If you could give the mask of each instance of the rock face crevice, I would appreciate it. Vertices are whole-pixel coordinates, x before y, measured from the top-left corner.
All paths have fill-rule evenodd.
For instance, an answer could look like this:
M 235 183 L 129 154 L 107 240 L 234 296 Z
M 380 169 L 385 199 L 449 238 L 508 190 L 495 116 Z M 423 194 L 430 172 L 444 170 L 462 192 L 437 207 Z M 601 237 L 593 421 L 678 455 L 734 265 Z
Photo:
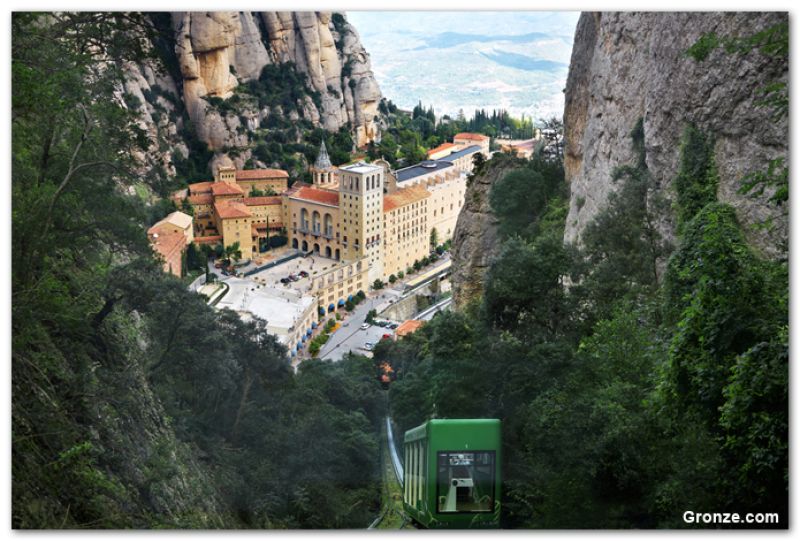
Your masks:
M 488 161 L 483 172 L 474 176 L 468 184 L 465 194 L 464 204 L 457 221 L 452 240 L 452 268 L 453 300 L 456 308 L 460 309 L 481 296 L 486 274 L 500 249 L 500 241 L 498 233 L 498 221 L 488 201 L 493 184 L 510 171 L 520 166 L 519 162 L 513 159 L 494 159 Z
M 787 80 L 789 63 L 754 50 L 744 54 L 731 54 L 720 48 L 698 62 L 685 53 L 703 35 L 713 31 L 718 37 L 745 37 L 786 20 L 784 13 L 582 13 L 577 26 L 565 96 L 565 172 L 572 193 L 564 240 L 579 243 L 583 229 L 590 223 L 615 188 L 611 178 L 614 168 L 634 161 L 629 135 L 639 118 L 643 118 L 648 167 L 657 186 L 668 200 L 672 198 L 671 184 L 678 170 L 682 131 L 690 123 L 715 137 L 715 157 L 719 172 L 718 198 L 734 207 L 753 244 L 769 255 L 779 255 L 786 232 L 786 220 L 763 198 L 755 199 L 738 193 L 743 177 L 756 171 L 765 171 L 770 161 L 788 154 L 788 118 L 774 121 L 770 109 L 759 105 L 759 90 L 770 80 Z M 674 220 L 664 216 L 661 232 L 669 239 L 675 238 Z M 749 227 L 773 217 L 776 226 L 772 230 Z
M 184 128 L 178 109 L 184 108 L 198 138 L 217 154 L 217 162 L 225 153 L 239 168 L 253 155 L 247 147 L 251 141 L 248 133 L 257 129 L 263 120 L 272 114 L 286 116 L 288 121 L 297 121 L 296 111 L 284 112 L 279 104 L 260 108 L 242 100 L 222 108 L 211 103 L 214 99 L 228 101 L 239 84 L 258 79 L 264 66 L 290 63 L 305 78 L 308 88 L 319 96 L 304 96 L 297 105 L 302 117 L 329 131 L 336 131 L 346 126 L 352 131 L 355 144 L 360 146 L 379 138 L 378 105 L 382 96 L 372 71 L 369 56 L 361 43 L 356 29 L 348 23 L 343 14 L 327 12 L 177 12 L 170 14 L 174 45 L 175 70 L 163 74 L 148 64 L 128 65 L 129 80 L 125 86 L 125 92 L 136 97 L 138 101 L 128 105 L 141 109 L 143 126 L 155 141 L 158 134 L 164 135 L 169 147 L 179 148 L 184 158 L 188 150 L 185 138 L 179 135 Z M 157 156 L 166 164 L 170 164 L 173 150 L 161 148 Z

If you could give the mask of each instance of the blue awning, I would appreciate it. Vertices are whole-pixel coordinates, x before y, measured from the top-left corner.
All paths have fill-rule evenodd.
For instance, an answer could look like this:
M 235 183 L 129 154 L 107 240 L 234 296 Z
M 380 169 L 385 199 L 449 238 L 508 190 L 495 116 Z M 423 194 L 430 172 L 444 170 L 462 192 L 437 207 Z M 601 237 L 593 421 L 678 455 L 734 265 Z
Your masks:
M 307 338 L 308 337 L 304 334 L 301 338 L 301 342 L 305 342 Z
M 325 309 L 321 307 L 319 307 L 318 310 L 319 315 L 324 315 L 325 313 Z
M 339 305 L 340 307 L 345 305 L 345 301 L 343 299 L 339 299 L 338 303 L 338 307 Z
M 312 329 L 316 329 L 318 325 L 316 322 L 312 322 Z M 324 313 L 324 310 L 323 311 Z
M 347 299 L 349 301 L 353 301 L 354 297 L 353 295 L 349 295 Z
M 292 356 L 296 355 L 297 351 L 296 347 L 291 350 L 291 354 Z
M 334 310 L 335 308 L 335 306 L 332 302 L 328 307 L 328 311 L 330 312 Z
M 311 328 L 310 330 L 309 328 L 306 332 L 306 336 L 311 336 L 312 332 Z

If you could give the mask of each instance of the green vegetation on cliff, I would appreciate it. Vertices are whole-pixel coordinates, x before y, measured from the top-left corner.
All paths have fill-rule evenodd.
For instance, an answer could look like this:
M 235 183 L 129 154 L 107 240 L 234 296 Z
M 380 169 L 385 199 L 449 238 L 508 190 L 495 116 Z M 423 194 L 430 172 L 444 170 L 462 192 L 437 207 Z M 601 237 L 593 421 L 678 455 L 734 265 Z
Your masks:
M 674 184 L 680 232 L 674 248 L 660 236 L 657 221 L 668 209 L 655 193 L 647 166 L 641 121 L 631 132 L 635 160 L 613 172 L 618 188 L 586 231 L 582 248 L 563 244 L 565 185 L 554 180 L 553 164 L 534 160 L 497 180 L 489 197 L 504 241 L 487 275 L 482 297 L 462 312 L 441 314 L 410 338 L 375 350 L 378 358 L 392 363 L 399 377 L 390 390 L 392 413 L 403 430 L 429 418 L 496 417 L 504 420 L 504 526 L 515 528 L 617 528 L 688 527 L 681 515 L 687 510 L 780 513 L 781 526 L 788 524 L 788 278 L 786 262 L 763 260 L 746 242 L 732 208 L 715 199 L 716 174 L 710 136 L 688 126 L 681 149 L 681 167 Z
M 147 150 L 148 140 L 137 127 L 137 116 L 114 100 L 124 62 L 144 59 L 151 21 L 134 14 L 61 13 L 56 15 L 15 13 L 12 19 L 12 526 L 19 528 L 314 528 L 367 526 L 380 507 L 379 436 L 383 402 L 370 360 L 354 356 L 334 365 L 310 362 L 294 375 L 284 347 L 267 333 L 265 321 L 243 322 L 235 312 L 214 310 L 180 281 L 163 273 L 145 238 L 148 211 L 132 186 L 145 182 L 155 193 L 167 193 L 177 182 L 157 170 L 147 171 L 133 158 Z
M 452 142 L 453 136 L 461 132 L 477 132 L 494 138 L 499 137 L 519 139 L 532 138 L 534 134 L 534 125 L 531 119 L 514 119 L 506 110 L 494 110 L 490 113 L 484 110 L 476 110 L 470 119 L 466 119 L 462 112 L 456 119 L 445 115 L 437 120 L 433 107 L 425 109 L 421 103 L 414 107 L 410 115 L 401 111 L 389 100 L 383 99 L 378 106 L 388 126 L 383 132 L 380 143 L 372 142 L 367 147 L 368 156 L 372 159 L 384 158 L 394 167 L 400 168 L 414 164 L 426 159 L 426 152 L 446 142 Z

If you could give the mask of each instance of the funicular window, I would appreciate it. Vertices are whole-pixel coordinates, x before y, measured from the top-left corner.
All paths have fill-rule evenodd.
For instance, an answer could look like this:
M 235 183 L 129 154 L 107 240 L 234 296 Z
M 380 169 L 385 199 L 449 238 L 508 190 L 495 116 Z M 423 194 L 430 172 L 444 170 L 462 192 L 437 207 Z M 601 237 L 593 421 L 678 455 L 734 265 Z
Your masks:
M 424 464 L 423 445 L 420 441 L 417 446 L 418 453 L 417 460 L 417 490 L 415 503 L 423 499 L 424 470 Z
M 460 452 L 447 451 L 437 453 L 437 513 L 471 513 L 492 512 L 494 507 L 495 471 L 495 451 Z
M 404 489 L 404 499 L 406 503 L 410 503 L 410 448 L 407 444 L 405 447 L 404 460 L 403 462 L 406 467 Z

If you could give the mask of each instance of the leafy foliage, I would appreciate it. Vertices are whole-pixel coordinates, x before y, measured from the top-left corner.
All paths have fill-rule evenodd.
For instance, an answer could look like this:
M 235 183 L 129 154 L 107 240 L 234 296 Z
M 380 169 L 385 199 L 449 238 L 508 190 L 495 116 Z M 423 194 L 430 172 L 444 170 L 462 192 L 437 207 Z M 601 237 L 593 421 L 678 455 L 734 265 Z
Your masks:
M 585 233 L 581 250 L 562 245 L 564 218 L 541 223 L 553 205 L 542 203 L 544 196 L 558 200 L 558 184 L 550 191 L 530 181 L 533 172 L 523 168 L 499 180 L 492 200 L 505 240 L 485 279 L 483 300 L 459 313 L 438 316 L 414 335 L 381 348 L 381 359 L 390 362 L 398 375 L 390 390 L 393 417 L 405 429 L 431 417 L 498 417 L 503 421 L 504 527 L 571 528 L 688 527 L 681 517 L 686 509 L 778 511 L 785 526 L 788 489 L 787 345 L 788 283 L 785 263 L 762 260 L 747 244 L 731 208 L 715 200 L 712 138 L 690 127 L 681 150 L 676 213 L 683 223 L 675 250 L 660 237 L 658 221 L 665 211 L 646 166 L 644 135 L 640 121 L 631 133 L 636 159 L 613 174 L 618 187 Z M 525 183 L 543 194 L 532 196 L 514 186 Z
M 563 205 L 567 196 L 562 165 L 558 162 L 536 158 L 521 168 L 513 170 L 494 183 L 491 190 L 489 201 L 499 220 L 499 232 L 504 236 L 515 234 L 530 238 L 536 236 L 541 232 L 542 224 L 559 211 L 559 206 Z
M 157 169 L 143 173 L 134 158 L 147 148 L 148 140 L 139 129 L 136 114 L 114 98 L 123 81 L 120 65 L 144 60 L 151 51 L 136 37 L 159 31 L 151 19 L 134 14 L 62 13 L 17 13 L 12 19 L 12 147 L 12 229 L 12 358 L 13 526 L 20 528 L 131 528 L 364 527 L 379 507 L 378 434 L 382 403 L 370 360 L 352 356 L 338 364 L 309 365 L 294 376 L 284 350 L 259 319 L 244 323 L 235 312 L 214 310 L 176 278 L 163 274 L 145 237 L 152 215 L 130 188 L 143 181 L 158 194 L 176 182 Z M 205 257 L 191 248 L 186 262 L 204 267 Z

